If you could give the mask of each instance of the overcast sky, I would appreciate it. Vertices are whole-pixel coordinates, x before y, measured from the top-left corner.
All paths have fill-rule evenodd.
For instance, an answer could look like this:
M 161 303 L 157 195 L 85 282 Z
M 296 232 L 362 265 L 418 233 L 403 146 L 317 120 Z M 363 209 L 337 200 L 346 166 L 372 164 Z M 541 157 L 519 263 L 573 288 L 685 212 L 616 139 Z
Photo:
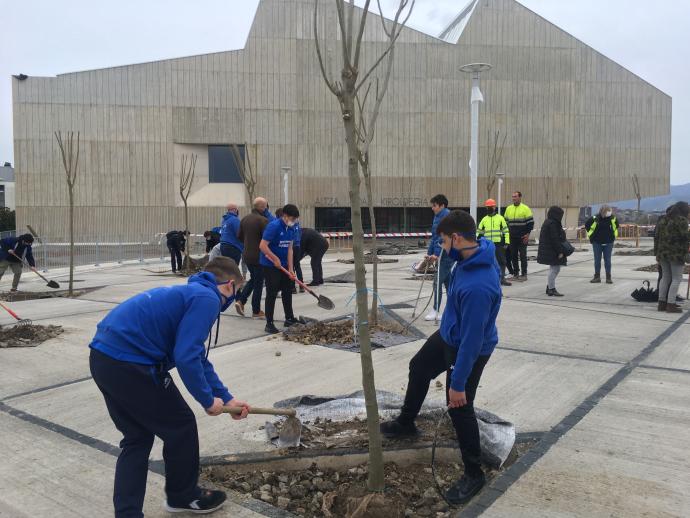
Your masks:
M 0 162 L 13 161 L 10 75 L 21 73 L 36 76 L 50 76 L 66 72 L 120 65 L 240 48 L 244 45 L 259 0 L 120 0 L 116 1 L 70 0 L 0 0 L 1 25 L 0 30 Z M 524 5 L 645 79 L 673 97 L 673 145 L 671 182 L 675 184 L 690 182 L 690 31 L 690 0 L 520 0 Z M 455 17 L 465 4 L 466 0 L 419 0 L 409 24 L 415 28 L 436 35 Z M 392 5 L 397 0 L 384 0 L 384 4 Z

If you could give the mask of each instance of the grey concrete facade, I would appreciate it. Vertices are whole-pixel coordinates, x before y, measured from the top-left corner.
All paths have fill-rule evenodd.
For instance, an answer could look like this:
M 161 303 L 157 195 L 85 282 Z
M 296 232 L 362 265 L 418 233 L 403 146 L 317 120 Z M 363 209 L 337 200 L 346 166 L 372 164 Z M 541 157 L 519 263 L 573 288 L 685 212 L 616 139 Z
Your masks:
M 300 206 L 306 226 L 314 224 L 314 207 L 349 207 L 344 136 L 337 102 L 323 84 L 314 50 L 312 0 L 261 0 L 245 49 L 41 78 L 13 79 L 13 97 L 18 226 L 33 224 L 45 235 L 63 235 L 67 219 L 67 192 L 53 131 L 81 131 L 80 171 L 76 190 L 78 235 L 148 235 L 182 225 L 181 201 L 176 189 L 180 154 L 196 151 L 200 156 L 191 202 L 191 230 L 200 231 L 217 224 L 226 201 L 248 205 L 242 184 L 208 184 L 208 144 L 248 144 L 248 153 L 258 172 L 258 191 L 278 207 L 282 198 L 281 166 L 292 166 L 289 199 Z M 555 204 L 570 208 L 567 224 L 575 224 L 577 206 L 633 197 L 631 176 L 638 173 L 644 196 L 667 194 L 670 181 L 671 105 L 670 97 L 513 0 L 478 0 L 460 29 L 450 26 L 445 40 L 406 28 L 396 47 L 394 74 L 381 116 L 372 155 L 376 206 L 400 206 L 400 197 L 424 207 L 431 196 L 444 191 L 453 206 L 469 206 L 468 168 L 470 136 L 470 80 L 457 70 L 463 63 L 491 62 L 495 68 L 481 79 L 486 103 L 481 107 L 480 198 L 486 194 L 487 134 L 499 131 L 507 137 L 501 170 L 506 173 L 505 193 L 519 189 L 533 209 Z M 330 2 L 321 1 L 320 33 L 328 39 L 325 51 L 337 66 L 336 14 Z M 364 62 L 371 63 L 385 46 L 379 16 L 371 15 L 365 35 Z

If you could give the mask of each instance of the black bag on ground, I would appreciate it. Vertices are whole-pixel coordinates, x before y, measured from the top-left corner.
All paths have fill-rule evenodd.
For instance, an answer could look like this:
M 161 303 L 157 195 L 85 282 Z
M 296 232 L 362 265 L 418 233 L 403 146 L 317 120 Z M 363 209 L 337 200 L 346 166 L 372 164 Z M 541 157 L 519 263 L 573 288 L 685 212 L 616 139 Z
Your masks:
M 651 289 L 650 281 L 644 281 L 642 287 L 635 290 L 631 293 L 632 297 L 639 302 L 658 302 L 658 289 Z

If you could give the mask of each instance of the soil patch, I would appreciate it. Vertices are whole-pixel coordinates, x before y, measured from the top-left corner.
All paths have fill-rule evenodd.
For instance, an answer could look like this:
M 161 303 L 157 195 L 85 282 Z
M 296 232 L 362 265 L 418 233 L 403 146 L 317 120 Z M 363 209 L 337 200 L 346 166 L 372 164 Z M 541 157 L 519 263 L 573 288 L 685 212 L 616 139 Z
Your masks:
M 342 350 L 359 351 L 359 346 L 355 335 L 353 321 L 350 317 L 336 320 L 311 322 L 294 325 L 284 331 L 283 336 L 286 340 L 307 345 L 318 345 Z M 411 329 L 391 315 L 382 310 L 379 314 L 377 324 L 369 327 L 372 347 L 384 348 L 409 342 L 421 338 L 415 330 Z
M 377 264 L 381 264 L 396 263 L 400 261 L 397 259 L 377 257 Z M 337 262 L 345 264 L 354 264 L 355 262 L 354 258 L 350 258 L 348 259 L 338 259 Z M 365 255 L 364 260 L 364 264 L 373 264 L 373 257 L 370 255 Z
M 427 273 L 426 275 L 422 274 L 411 277 L 408 277 L 404 279 L 406 280 L 429 280 L 434 281 L 437 277 L 433 274 L 431 274 Z
M 24 292 L 20 291 L 16 292 L 8 292 L 0 293 L 0 300 L 10 302 L 54 298 L 68 298 L 68 290 L 50 290 L 52 291 L 36 292 Z M 73 299 L 92 292 L 102 288 L 102 286 L 85 288 L 77 290 L 73 290 Z
M 659 265 L 655 263 L 651 265 L 637 268 L 636 267 L 635 271 L 650 272 L 657 272 L 659 271 L 658 267 Z M 684 265 L 684 268 L 683 273 L 686 274 L 690 274 L 690 265 Z
M 0 331 L 0 348 L 21 347 L 34 347 L 45 341 L 58 336 L 64 332 L 61 326 L 48 325 L 50 326 L 39 325 L 19 326 L 4 326 Z
M 650 250 L 630 250 L 618 251 L 613 254 L 619 256 L 654 256 L 654 252 L 651 248 Z
M 458 507 L 451 509 L 438 493 L 430 464 L 419 463 L 403 465 L 390 462 L 385 464 L 385 493 L 373 495 L 367 492 L 367 464 L 350 468 L 332 469 L 320 468 L 315 465 L 306 470 L 296 471 L 237 470 L 230 466 L 212 466 L 203 468 L 201 477 L 217 485 L 226 487 L 304 517 L 357 518 L 449 517 L 457 513 Z M 435 463 L 436 479 L 444 492 L 462 475 L 461 463 Z M 513 462 L 533 446 L 535 442 L 524 442 L 516 445 Z M 487 485 L 499 474 L 495 470 L 486 467 Z

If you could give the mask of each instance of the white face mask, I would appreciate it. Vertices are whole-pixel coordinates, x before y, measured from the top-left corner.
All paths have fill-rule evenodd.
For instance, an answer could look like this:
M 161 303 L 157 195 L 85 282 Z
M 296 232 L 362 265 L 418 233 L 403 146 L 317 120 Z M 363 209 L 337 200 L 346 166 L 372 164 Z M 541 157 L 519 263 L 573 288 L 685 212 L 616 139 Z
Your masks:
M 296 223 L 296 221 L 292 220 L 293 221 L 289 220 L 286 223 L 287 226 L 290 227 L 294 227 Z
M 612 215 L 612 211 L 609 211 L 605 212 L 605 217 L 611 217 Z

